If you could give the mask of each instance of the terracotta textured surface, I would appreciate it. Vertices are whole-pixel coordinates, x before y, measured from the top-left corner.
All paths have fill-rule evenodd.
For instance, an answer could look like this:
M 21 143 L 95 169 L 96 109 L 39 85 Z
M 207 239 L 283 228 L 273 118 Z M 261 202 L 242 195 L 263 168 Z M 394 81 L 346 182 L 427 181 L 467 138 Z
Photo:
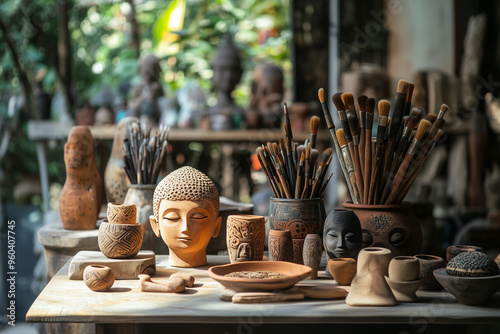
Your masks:
M 291 232 L 285 229 L 271 229 L 269 233 L 268 242 L 269 255 L 271 261 L 282 261 L 293 262 L 293 248 Z
M 127 224 L 136 224 L 137 208 L 135 204 L 108 203 L 107 210 L 107 216 L 109 224 L 110 223 Z
M 129 258 L 135 256 L 139 251 L 142 245 L 143 233 L 142 225 L 138 224 L 112 224 L 104 222 L 99 226 L 98 240 L 99 248 L 104 255 L 110 258 Z
M 227 220 L 227 246 L 230 257 L 232 263 L 244 261 L 261 261 L 263 257 L 265 242 L 265 219 L 263 216 L 249 215 L 230 215 Z
M 105 291 L 109 290 L 114 283 L 115 279 L 113 272 L 109 267 L 103 266 L 94 265 L 90 265 L 85 268 L 83 275 L 83 279 L 86 285 L 93 291 Z

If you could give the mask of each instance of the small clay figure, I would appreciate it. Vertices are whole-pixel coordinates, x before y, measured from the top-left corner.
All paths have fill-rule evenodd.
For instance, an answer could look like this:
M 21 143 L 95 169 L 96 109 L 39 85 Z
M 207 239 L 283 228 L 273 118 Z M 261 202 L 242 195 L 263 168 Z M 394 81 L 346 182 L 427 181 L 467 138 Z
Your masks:
M 159 61 L 159 58 L 154 55 L 148 55 L 141 59 L 139 64 L 140 68 L 140 72 L 143 82 L 139 85 L 133 88 L 132 92 L 132 96 L 129 102 L 129 115 L 131 116 L 140 117 L 141 123 L 148 124 L 158 124 L 160 116 L 160 111 L 158 107 L 158 98 L 164 95 L 164 91 L 159 81 L 161 69 Z
M 74 230 L 80 230 L 95 229 L 98 216 L 101 206 L 103 193 L 102 189 L 103 185 L 101 176 L 97 167 L 94 151 L 94 144 L 92 135 L 88 127 L 84 126 L 75 126 L 70 131 L 67 142 L 64 147 L 64 159 L 66 167 L 66 180 L 59 198 L 59 203 L 61 218 L 64 228 Z
M 169 248 L 170 260 L 170 265 L 180 267 L 194 267 L 207 265 L 206 248 L 211 238 L 218 236 L 222 219 L 219 215 L 219 194 L 213 182 L 203 173 L 191 167 L 183 167 L 167 175 L 156 187 L 153 199 L 153 211 L 154 215 L 150 216 L 151 227 L 156 235 L 162 238 Z

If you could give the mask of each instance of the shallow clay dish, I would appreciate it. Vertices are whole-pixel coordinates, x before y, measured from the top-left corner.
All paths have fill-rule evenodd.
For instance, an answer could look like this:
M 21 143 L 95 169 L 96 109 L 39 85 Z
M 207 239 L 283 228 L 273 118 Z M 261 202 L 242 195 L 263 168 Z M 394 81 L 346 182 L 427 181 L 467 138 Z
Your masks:
M 309 266 L 296 264 L 288 262 L 276 261 L 248 261 L 244 262 L 222 265 L 212 267 L 208 269 L 209 276 L 228 289 L 236 291 L 268 291 L 285 289 L 291 287 L 300 281 L 308 277 L 312 270 Z M 274 278 L 268 279 L 250 278 L 228 277 L 224 275 L 240 271 L 265 271 L 278 273 L 288 275 L 284 278 Z
M 472 305 L 477 305 L 485 303 L 500 287 L 500 275 L 480 277 L 470 277 L 454 276 L 448 275 L 445 268 L 435 269 L 433 273 L 440 284 L 458 300 L 461 304 Z

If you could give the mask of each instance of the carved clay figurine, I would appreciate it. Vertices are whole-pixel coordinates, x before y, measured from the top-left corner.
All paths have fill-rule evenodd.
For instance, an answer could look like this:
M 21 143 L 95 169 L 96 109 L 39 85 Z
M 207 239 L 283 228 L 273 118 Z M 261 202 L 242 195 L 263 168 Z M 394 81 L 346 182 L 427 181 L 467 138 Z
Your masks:
M 156 187 L 153 199 L 153 209 L 154 215 L 150 216 L 151 226 L 155 234 L 163 239 L 169 249 L 170 259 L 170 265 L 180 267 L 194 267 L 207 265 L 206 248 L 211 238 L 218 236 L 222 219 L 219 215 L 219 194 L 213 182 L 203 173 L 191 167 L 183 167 L 167 175 Z
M 72 230 L 82 230 L 95 229 L 98 216 L 101 206 L 103 193 L 102 188 L 102 179 L 97 167 L 94 151 L 94 144 L 92 135 L 88 127 L 84 126 L 75 126 L 70 131 L 67 142 L 64 147 L 64 157 L 66 168 L 66 180 L 59 198 L 59 203 L 61 218 L 64 228 Z
M 325 221 L 323 239 L 324 246 L 327 256 L 327 260 L 334 258 L 348 258 L 357 259 L 359 251 L 361 250 L 362 244 L 362 235 L 360 222 L 355 213 L 350 210 L 337 209 L 330 212 Z M 326 272 L 329 277 L 330 274 L 328 266 Z
M 261 261 L 263 257 L 265 242 L 265 219 L 263 216 L 249 215 L 230 215 L 227 220 L 227 245 L 231 263 L 247 261 Z
M 113 145 L 110 157 L 107 164 L 104 175 L 105 186 L 108 202 L 123 203 L 126 194 L 128 189 L 127 187 L 130 182 L 124 170 L 124 156 L 123 152 L 124 144 L 124 138 L 128 137 L 129 125 L 135 122 L 138 122 L 138 119 L 134 117 L 126 117 L 118 123 L 113 142 Z

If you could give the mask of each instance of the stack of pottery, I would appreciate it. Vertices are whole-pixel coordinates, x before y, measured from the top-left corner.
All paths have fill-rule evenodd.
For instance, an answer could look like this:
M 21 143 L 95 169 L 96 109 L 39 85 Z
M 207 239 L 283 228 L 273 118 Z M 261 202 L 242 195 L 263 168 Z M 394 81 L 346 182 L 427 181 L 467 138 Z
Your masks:
M 265 219 L 263 216 L 251 215 L 229 215 L 227 221 L 227 247 L 231 262 L 232 263 L 248 261 L 262 261 L 265 244 Z
M 388 267 L 393 256 L 390 250 L 382 247 L 369 247 L 361 250 L 358 256 L 357 272 L 351 283 L 351 288 L 346 300 L 346 304 L 350 306 L 394 306 L 398 303 L 391 289 L 388 285 L 384 277 L 388 275 Z
M 290 231 L 292 236 L 293 252 L 294 255 L 293 260 L 294 263 L 303 264 L 303 251 L 305 238 L 309 234 L 317 234 L 322 231 L 324 222 L 326 215 L 323 200 L 318 198 L 314 199 L 292 199 L 270 198 L 269 222 L 271 229 L 286 229 Z
M 392 259 L 389 265 L 388 277 L 384 277 L 392 290 L 396 298 L 400 302 L 415 302 L 417 299 L 416 292 L 419 287 L 422 280 L 419 276 L 420 274 L 420 264 L 418 259 L 414 256 L 397 256 Z
M 107 212 L 108 220 L 101 223 L 98 234 L 98 244 L 101 251 L 107 258 L 129 258 L 137 255 L 141 247 L 143 239 L 143 228 L 141 224 L 136 223 L 137 210 L 135 204 L 108 203 L 108 208 Z

